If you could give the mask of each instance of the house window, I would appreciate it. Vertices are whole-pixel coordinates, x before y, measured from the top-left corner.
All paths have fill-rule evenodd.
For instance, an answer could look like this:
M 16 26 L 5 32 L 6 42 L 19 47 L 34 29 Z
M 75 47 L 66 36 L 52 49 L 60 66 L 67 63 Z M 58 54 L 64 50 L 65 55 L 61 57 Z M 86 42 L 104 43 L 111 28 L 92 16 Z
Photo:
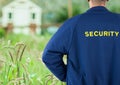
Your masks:
M 34 13 L 32 13 L 32 19 L 34 20 L 36 18 L 36 14 Z
M 12 15 L 11 11 L 8 15 L 8 18 L 11 19 L 12 19 Z

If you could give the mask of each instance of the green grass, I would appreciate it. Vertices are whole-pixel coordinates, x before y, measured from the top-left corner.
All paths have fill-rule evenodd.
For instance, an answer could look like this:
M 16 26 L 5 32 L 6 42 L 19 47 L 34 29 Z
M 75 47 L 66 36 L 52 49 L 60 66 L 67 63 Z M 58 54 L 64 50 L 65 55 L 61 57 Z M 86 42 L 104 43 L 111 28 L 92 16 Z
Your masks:
M 41 58 L 43 51 L 44 48 L 48 41 L 51 37 L 51 35 L 47 34 L 43 35 L 45 36 L 39 35 L 33 35 L 13 34 L 9 34 L 4 37 L 6 38 L 0 39 L 0 85 L 65 85 L 52 75 L 52 74 L 45 66 L 42 62 Z

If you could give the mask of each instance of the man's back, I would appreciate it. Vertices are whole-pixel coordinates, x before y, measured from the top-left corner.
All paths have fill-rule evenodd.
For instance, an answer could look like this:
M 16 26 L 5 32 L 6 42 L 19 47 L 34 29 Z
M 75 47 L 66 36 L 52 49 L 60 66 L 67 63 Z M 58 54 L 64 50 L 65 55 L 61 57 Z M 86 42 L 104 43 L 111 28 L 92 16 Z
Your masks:
M 67 85 L 120 85 L 120 35 L 120 20 L 119 15 L 109 12 L 106 8 L 101 6 L 97 6 L 90 9 L 85 13 L 81 15 L 75 17 L 67 21 L 59 30 L 53 37 L 49 43 L 48 44 L 44 52 L 43 56 L 43 60 L 51 71 L 61 80 L 67 82 Z M 62 60 L 61 56 L 65 54 L 69 55 L 68 56 L 67 59 L 67 67 L 62 61 Z
M 78 24 L 74 30 L 73 38 L 71 46 L 69 52 L 67 72 L 68 85 L 120 85 L 120 42 L 120 33 L 119 35 L 120 29 L 120 20 L 118 15 L 109 12 L 103 7 L 95 7 L 84 13 L 86 14 L 81 15 L 78 21 L 77 20 Z

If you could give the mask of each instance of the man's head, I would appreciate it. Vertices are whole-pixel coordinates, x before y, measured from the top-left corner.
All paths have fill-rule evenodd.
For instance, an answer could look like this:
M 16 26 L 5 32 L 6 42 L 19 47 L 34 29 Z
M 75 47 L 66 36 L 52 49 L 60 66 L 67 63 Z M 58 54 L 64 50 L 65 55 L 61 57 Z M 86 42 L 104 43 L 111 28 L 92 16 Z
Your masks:
M 107 1 L 110 1 L 108 0 L 88 0 L 90 7 L 91 9 L 91 7 L 100 6 L 105 6 Z

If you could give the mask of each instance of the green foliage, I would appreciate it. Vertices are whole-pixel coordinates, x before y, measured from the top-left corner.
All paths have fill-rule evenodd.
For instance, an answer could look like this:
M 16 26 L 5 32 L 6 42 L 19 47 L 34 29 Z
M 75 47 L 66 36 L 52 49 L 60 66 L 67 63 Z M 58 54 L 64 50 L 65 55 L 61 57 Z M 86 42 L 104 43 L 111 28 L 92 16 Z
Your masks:
M 0 28 L 0 38 L 4 37 L 5 35 L 5 30 L 2 28 Z
M 1 39 L 0 42 L 1 43 L 0 46 L 0 85 L 65 85 L 65 84 L 61 82 L 52 75 L 42 62 L 41 58 L 43 51 L 44 48 L 46 44 L 51 37 L 52 36 L 46 33 L 44 36 L 40 35 L 31 35 L 15 34 L 11 34 L 7 35 L 5 39 Z
M 5 47 L 5 48 L 10 51 L 8 51 L 9 55 L 10 58 L 7 58 L 5 65 L 5 69 L 4 67 L 3 72 L 1 72 L 1 81 L 5 81 L 0 83 L 2 83 L 2 85 L 8 85 L 6 84 L 10 85 L 15 84 L 19 85 L 24 84 L 28 84 L 24 81 L 29 81 L 28 76 L 27 74 L 25 65 L 21 62 L 22 60 L 23 54 L 26 47 L 24 44 L 16 44 L 16 46 L 15 47 L 9 46 L 10 47 Z
M 54 22 L 61 23 L 68 19 L 68 9 L 67 5 L 63 5 L 65 6 L 61 7 L 61 9 L 57 10 L 55 15 Z M 83 12 L 83 9 L 80 9 L 79 5 L 78 7 L 79 3 L 73 2 L 72 6 L 73 4 L 72 12 L 72 16 L 75 16 Z
M 60 11 L 59 9 L 56 13 L 54 20 L 54 22 L 59 23 L 60 23 L 66 20 L 67 18 L 68 20 L 68 11 L 66 7 L 62 7 Z

